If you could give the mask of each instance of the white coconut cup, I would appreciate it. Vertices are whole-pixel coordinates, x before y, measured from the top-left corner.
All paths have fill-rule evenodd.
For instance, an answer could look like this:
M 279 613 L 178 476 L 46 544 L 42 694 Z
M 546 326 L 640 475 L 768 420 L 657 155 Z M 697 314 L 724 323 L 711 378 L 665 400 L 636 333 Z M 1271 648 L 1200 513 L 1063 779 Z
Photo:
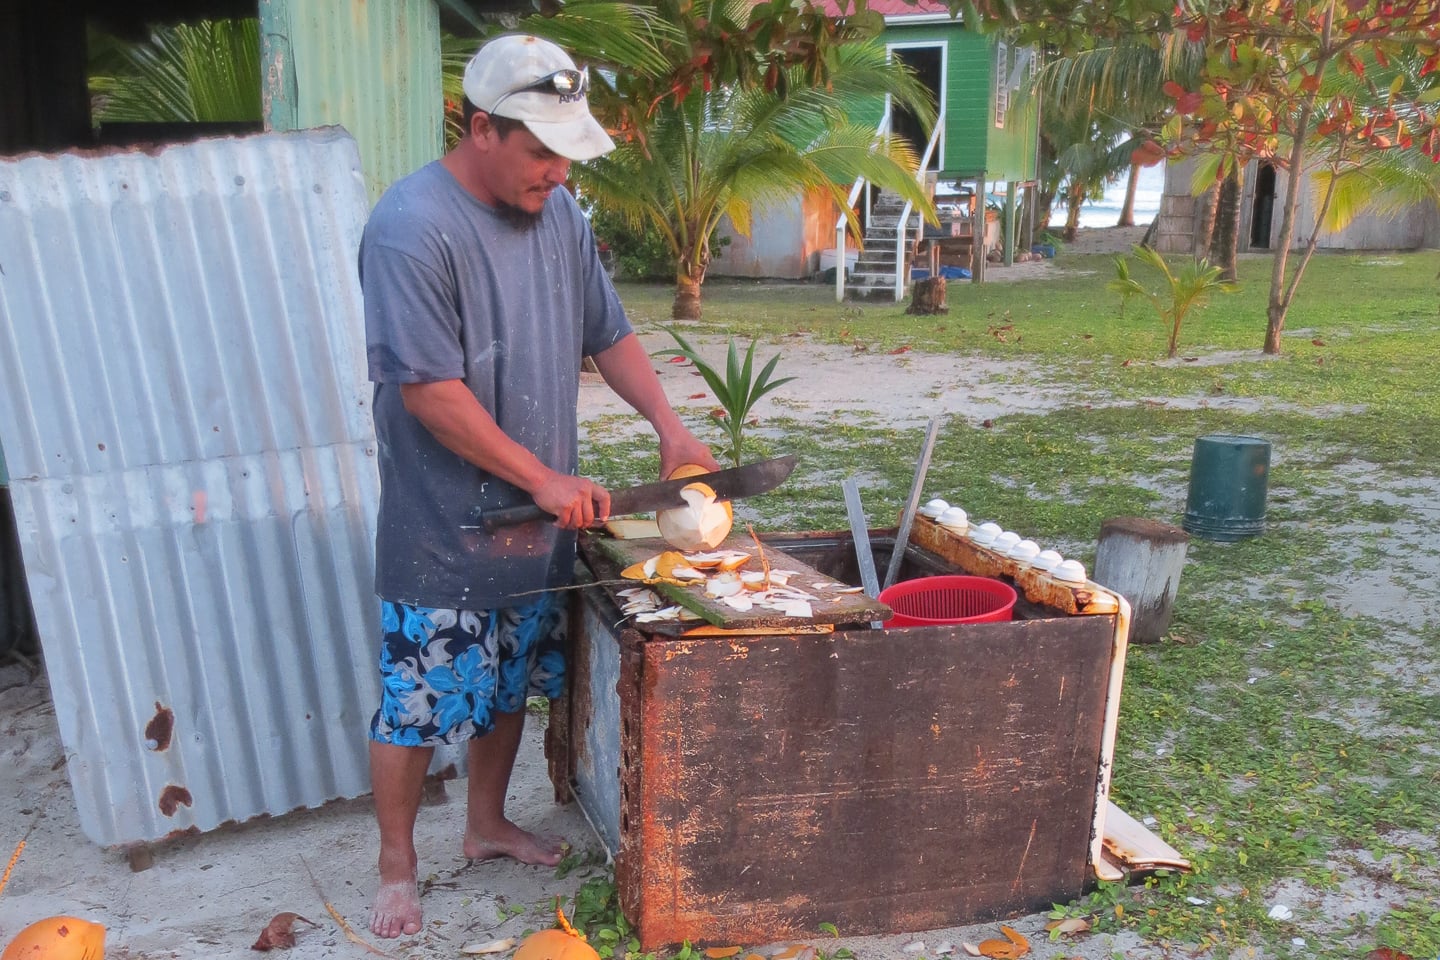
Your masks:
M 960 507 L 949 507 L 937 517 L 937 522 L 948 528 L 962 532 L 968 527 L 968 514 Z
M 991 522 L 986 522 L 972 529 L 970 536 L 977 543 L 984 545 L 990 545 L 1003 530 L 998 524 Z
M 1032 566 L 1043 571 L 1048 572 L 1052 571 L 1057 565 L 1063 562 L 1064 558 L 1060 553 L 1054 550 L 1047 549 L 1039 552 L 1031 561 Z
M 1008 555 L 1019 563 L 1025 565 L 1029 565 L 1039 553 L 1040 549 L 1034 540 L 1021 540 L 1009 550 Z

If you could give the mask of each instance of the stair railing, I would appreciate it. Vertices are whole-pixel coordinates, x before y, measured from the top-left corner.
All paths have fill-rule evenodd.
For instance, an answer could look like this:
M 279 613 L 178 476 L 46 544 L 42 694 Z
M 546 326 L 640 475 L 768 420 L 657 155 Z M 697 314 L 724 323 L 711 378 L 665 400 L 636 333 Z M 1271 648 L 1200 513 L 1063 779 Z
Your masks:
M 847 216 L 842 212 L 836 223 L 836 276 L 835 289 L 837 302 L 843 302 L 844 298 L 846 277 L 846 241 L 848 230 Z M 864 177 L 857 177 L 848 198 L 846 210 L 853 210 L 863 190 L 864 194 L 864 222 L 869 224 L 871 215 L 870 192 L 867 188 L 868 184 Z M 877 136 L 883 136 L 889 133 L 891 114 L 891 107 L 888 97 L 885 110 L 877 126 Z
M 897 223 L 895 281 L 895 298 L 897 302 L 903 299 L 905 288 L 908 220 L 913 208 L 913 202 L 906 200 Z M 916 178 L 923 190 L 930 160 L 943 133 L 945 124 L 945 106 L 943 101 L 939 106 L 936 123 L 919 165 Z M 923 217 L 919 229 L 923 230 Z

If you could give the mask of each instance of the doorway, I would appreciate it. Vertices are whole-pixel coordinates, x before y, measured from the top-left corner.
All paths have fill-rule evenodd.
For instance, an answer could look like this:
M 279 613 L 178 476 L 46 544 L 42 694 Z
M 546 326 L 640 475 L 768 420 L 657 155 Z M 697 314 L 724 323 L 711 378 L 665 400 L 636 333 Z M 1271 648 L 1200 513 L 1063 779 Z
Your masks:
M 1260 165 L 1257 173 L 1251 215 L 1250 244 L 1251 249 L 1270 249 L 1271 243 L 1274 205 L 1276 197 L 1276 172 L 1273 165 L 1265 163 Z
M 937 105 L 944 95 L 945 44 L 926 44 L 921 45 L 891 45 L 890 50 L 891 55 L 914 71 L 920 83 L 935 96 Z M 892 131 L 910 143 L 918 158 L 922 156 L 933 131 L 921 123 L 910 110 L 897 106 L 892 113 Z M 943 169 L 944 137 L 942 137 L 926 169 L 937 171 Z

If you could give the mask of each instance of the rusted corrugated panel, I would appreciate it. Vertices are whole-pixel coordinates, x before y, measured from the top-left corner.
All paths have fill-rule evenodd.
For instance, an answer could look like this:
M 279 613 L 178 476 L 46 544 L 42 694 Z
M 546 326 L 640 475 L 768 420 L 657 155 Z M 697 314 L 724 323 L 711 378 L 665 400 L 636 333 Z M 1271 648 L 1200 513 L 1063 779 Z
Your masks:
M 376 606 L 371 588 L 376 475 L 355 254 L 368 207 L 355 142 L 335 128 L 204 142 L 146 154 L 34 156 L 0 163 L 0 420 L 24 558 L 80 818 L 87 835 L 103 845 L 139 841 L 361 794 L 368 789 L 364 729 L 379 689 L 373 667 Z
M 334 124 L 343 125 L 358 141 L 371 202 L 393 181 L 441 155 L 444 102 L 441 85 L 439 12 L 433 0 L 260 0 L 265 117 L 268 129 L 290 130 Z

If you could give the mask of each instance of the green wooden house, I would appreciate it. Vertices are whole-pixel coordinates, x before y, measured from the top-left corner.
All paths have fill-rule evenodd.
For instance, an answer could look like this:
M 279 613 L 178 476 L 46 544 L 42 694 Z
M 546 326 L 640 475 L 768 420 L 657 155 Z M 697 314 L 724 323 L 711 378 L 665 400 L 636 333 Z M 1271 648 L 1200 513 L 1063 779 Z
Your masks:
M 1039 114 L 1032 99 L 1022 104 L 1017 95 L 1037 67 L 1032 49 L 1015 46 L 999 35 L 970 32 L 939 3 L 910 4 L 904 0 L 870 0 L 869 9 L 884 14 L 886 25 L 880 38 L 892 55 L 909 65 L 935 95 L 941 131 L 927 168 L 942 185 L 949 183 L 983 180 L 1022 183 L 1035 178 Z M 913 117 L 903 113 L 893 119 L 893 129 L 909 138 L 919 151 L 924 150 L 934 129 L 922 129 Z M 877 123 L 884 108 L 881 104 L 874 115 Z
M 1017 191 L 1033 183 L 1037 174 L 1038 103 L 1019 95 L 1037 67 L 1034 50 L 1014 45 L 1001 35 L 972 32 L 935 0 L 869 0 L 868 8 L 885 16 L 885 26 L 880 38 L 892 55 L 910 65 L 936 98 L 937 122 L 928 127 L 904 111 L 891 116 L 888 100 L 877 99 L 869 115 L 861 118 L 907 137 L 919 156 L 928 153 L 925 175 L 942 210 L 974 207 L 972 224 L 982 222 L 989 185 L 1002 185 L 996 205 L 1008 209 L 1009 217 L 993 211 L 987 244 L 981 243 L 973 271 L 983 279 L 984 249 L 999 247 L 1007 264 L 1013 255 L 1014 236 L 1000 236 L 999 224 L 1013 224 Z M 848 244 L 852 296 L 902 296 L 910 278 L 909 259 L 927 246 L 916 242 L 920 217 L 893 199 L 860 191 L 856 195 L 866 230 L 863 255 L 854 261 L 855 239 L 836 230 L 838 211 L 817 208 L 825 201 L 804 196 L 757 216 L 750 238 L 729 231 L 730 243 L 710 271 L 720 274 L 800 278 L 836 264 Z M 950 220 L 944 229 L 974 232 L 971 226 Z M 836 0 L 825 0 L 826 13 L 840 15 Z M 902 212 L 908 225 L 905 238 L 896 235 Z
M 941 232 L 979 237 L 980 243 L 971 242 L 968 268 L 977 280 L 983 279 L 986 251 L 998 246 L 1007 265 L 1015 252 L 1013 230 L 1000 237 L 1000 224 L 1014 225 L 1017 191 L 1035 181 L 1038 159 L 1038 106 L 1036 100 L 1018 96 L 1038 66 L 1033 49 L 1016 46 L 1003 36 L 970 31 L 935 0 L 872 0 L 868 7 L 886 18 L 881 38 L 892 55 L 910 66 L 936 97 L 937 120 L 928 130 L 903 110 L 889 118 L 890 130 L 908 138 L 925 160 L 925 170 L 938 206 L 963 212 L 967 217 L 941 221 Z M 964 252 L 963 235 L 924 243 L 925 231 L 903 206 L 892 221 L 883 202 L 871 205 L 866 220 L 865 254 L 858 260 L 849 285 L 852 296 L 876 295 L 880 286 L 900 300 L 910 273 L 903 255 L 928 255 L 930 246 L 950 259 Z M 1005 216 L 987 215 L 989 184 L 1003 184 Z M 895 235 L 902 221 L 919 241 Z M 933 267 L 938 260 L 928 259 L 915 267 Z

